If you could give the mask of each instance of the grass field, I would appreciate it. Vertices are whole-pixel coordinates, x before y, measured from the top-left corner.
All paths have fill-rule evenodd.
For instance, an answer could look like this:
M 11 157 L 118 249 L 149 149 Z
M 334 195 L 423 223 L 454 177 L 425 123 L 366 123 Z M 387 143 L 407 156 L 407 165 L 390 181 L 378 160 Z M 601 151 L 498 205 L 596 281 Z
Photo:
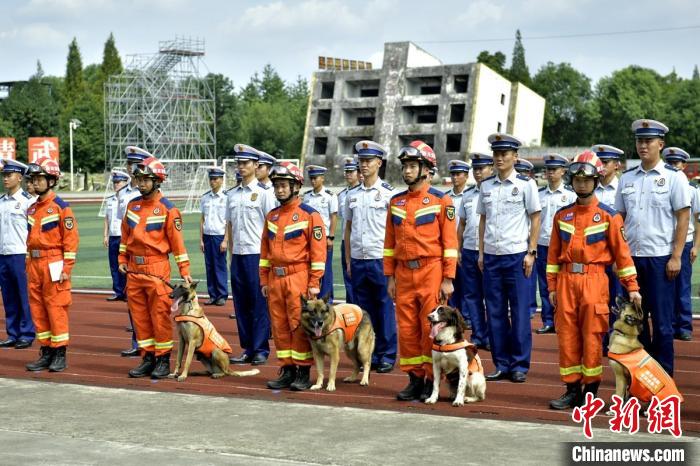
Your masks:
M 102 246 L 103 219 L 98 217 L 99 205 L 87 205 L 73 204 L 73 209 L 78 221 L 80 236 L 80 247 L 76 266 L 73 271 L 73 288 L 88 288 L 111 289 L 111 281 L 106 248 Z M 205 292 L 206 288 L 204 284 L 206 276 L 204 268 L 204 258 L 199 249 L 199 220 L 200 214 L 185 214 L 183 218 L 183 231 L 185 235 L 185 240 L 191 263 L 191 271 L 193 278 L 202 281 L 202 285 L 198 289 Z M 336 241 L 333 259 L 333 266 L 335 287 L 334 291 L 336 299 L 344 299 L 345 295 L 340 264 L 340 241 Z M 700 313 L 700 299 L 695 299 L 700 281 L 700 261 L 695 262 L 692 283 L 694 313 Z M 177 278 L 177 269 L 171 258 L 171 263 L 174 274 L 173 278 Z M 336 232 L 336 238 L 340 238 L 340 234 Z M 183 208 L 183 204 L 177 207 Z

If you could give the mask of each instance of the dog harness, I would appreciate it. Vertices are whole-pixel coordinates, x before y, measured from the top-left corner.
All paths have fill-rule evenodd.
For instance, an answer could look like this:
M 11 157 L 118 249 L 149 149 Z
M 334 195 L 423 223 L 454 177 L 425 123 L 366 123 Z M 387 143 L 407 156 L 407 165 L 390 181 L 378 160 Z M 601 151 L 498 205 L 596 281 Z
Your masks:
M 210 358 L 214 349 L 219 349 L 227 353 L 232 353 L 232 349 L 227 342 L 218 332 L 206 316 L 197 317 L 186 315 L 180 315 L 175 317 L 175 322 L 190 322 L 198 325 L 204 334 L 202 345 L 196 348 L 196 352 L 200 353 L 205 357 Z
M 445 344 L 441 345 L 433 343 L 432 348 L 433 351 L 445 353 L 446 352 L 453 352 L 462 349 L 466 349 L 467 353 L 472 355 L 472 357 L 469 363 L 468 368 L 470 374 L 478 372 L 483 374 L 484 370 L 479 356 L 477 353 L 477 346 L 466 340 L 450 344 Z
M 614 360 L 627 368 L 630 374 L 631 383 L 629 389 L 630 395 L 636 397 L 641 401 L 648 402 L 655 394 L 660 401 L 670 396 L 677 395 L 683 402 L 683 398 L 672 378 L 669 375 L 651 355 L 645 349 L 639 349 L 630 353 L 624 354 L 608 353 L 608 358 Z
M 312 337 L 312 339 L 320 339 L 332 333 L 337 329 L 341 329 L 344 334 L 344 340 L 346 344 L 352 341 L 363 317 L 363 312 L 359 306 L 345 303 L 334 306 L 335 316 L 334 322 L 329 330 L 320 337 Z

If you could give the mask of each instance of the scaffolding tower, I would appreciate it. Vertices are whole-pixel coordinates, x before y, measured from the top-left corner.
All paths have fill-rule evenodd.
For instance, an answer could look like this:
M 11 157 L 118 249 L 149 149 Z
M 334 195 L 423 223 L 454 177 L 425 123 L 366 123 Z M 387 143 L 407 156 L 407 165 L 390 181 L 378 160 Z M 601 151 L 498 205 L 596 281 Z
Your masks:
M 214 91 L 209 81 L 199 75 L 200 67 L 204 65 L 204 40 L 176 37 L 175 40 L 159 42 L 159 51 L 155 54 L 127 55 L 125 70 L 121 74 L 110 76 L 104 87 L 105 141 L 106 169 L 123 164 L 125 157 L 124 150 L 126 146 L 135 145 L 145 149 L 162 159 L 181 160 L 216 159 L 215 104 Z

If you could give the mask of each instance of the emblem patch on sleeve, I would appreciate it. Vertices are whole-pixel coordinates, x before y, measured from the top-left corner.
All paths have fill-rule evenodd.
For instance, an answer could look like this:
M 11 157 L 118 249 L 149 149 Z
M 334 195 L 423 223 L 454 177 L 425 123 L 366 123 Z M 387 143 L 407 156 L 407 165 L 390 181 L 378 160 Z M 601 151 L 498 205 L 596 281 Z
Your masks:
M 455 216 L 455 207 L 453 206 L 447 206 L 446 209 L 446 215 L 449 220 L 454 220 Z
M 67 230 L 72 230 L 74 227 L 74 221 L 73 217 L 66 217 L 64 220 L 64 225 Z
M 320 226 L 315 226 L 317 227 L 313 227 L 313 236 L 317 241 L 321 241 L 323 234 L 322 235 L 322 230 Z
M 182 229 L 182 219 L 179 217 L 174 219 L 174 225 L 176 229 L 176 230 L 181 231 Z

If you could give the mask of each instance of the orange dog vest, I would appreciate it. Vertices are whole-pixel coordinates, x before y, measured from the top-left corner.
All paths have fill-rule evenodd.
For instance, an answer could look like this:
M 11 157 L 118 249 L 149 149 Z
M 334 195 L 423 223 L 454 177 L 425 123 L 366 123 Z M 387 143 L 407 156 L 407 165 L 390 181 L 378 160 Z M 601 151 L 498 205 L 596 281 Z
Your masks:
M 630 373 L 631 384 L 629 388 L 630 395 L 636 397 L 641 401 L 648 402 L 655 394 L 660 401 L 670 396 L 677 395 L 683 402 L 683 398 L 674 381 L 662 367 L 644 349 L 639 349 L 627 354 L 608 353 L 609 359 L 613 359 L 627 368 Z
M 362 309 L 358 305 L 344 303 L 334 306 L 335 316 L 334 322 L 328 332 L 323 335 L 323 338 L 338 329 L 343 330 L 344 336 L 344 340 L 346 344 L 352 341 L 363 317 Z
M 470 342 L 463 340 L 463 341 L 451 344 L 440 345 L 436 344 L 431 345 L 433 350 L 439 352 L 451 352 L 466 348 L 466 351 L 472 355 L 472 359 L 469 363 L 468 368 L 469 374 L 478 372 L 484 375 L 484 370 L 479 356 L 477 353 L 477 346 Z
M 195 350 L 210 359 L 213 351 L 213 350 L 217 348 L 227 353 L 232 353 L 232 349 L 227 342 L 218 332 L 210 321 L 204 316 L 199 317 L 184 315 L 175 316 L 175 322 L 190 322 L 198 325 L 204 334 L 203 341 L 201 345 Z

